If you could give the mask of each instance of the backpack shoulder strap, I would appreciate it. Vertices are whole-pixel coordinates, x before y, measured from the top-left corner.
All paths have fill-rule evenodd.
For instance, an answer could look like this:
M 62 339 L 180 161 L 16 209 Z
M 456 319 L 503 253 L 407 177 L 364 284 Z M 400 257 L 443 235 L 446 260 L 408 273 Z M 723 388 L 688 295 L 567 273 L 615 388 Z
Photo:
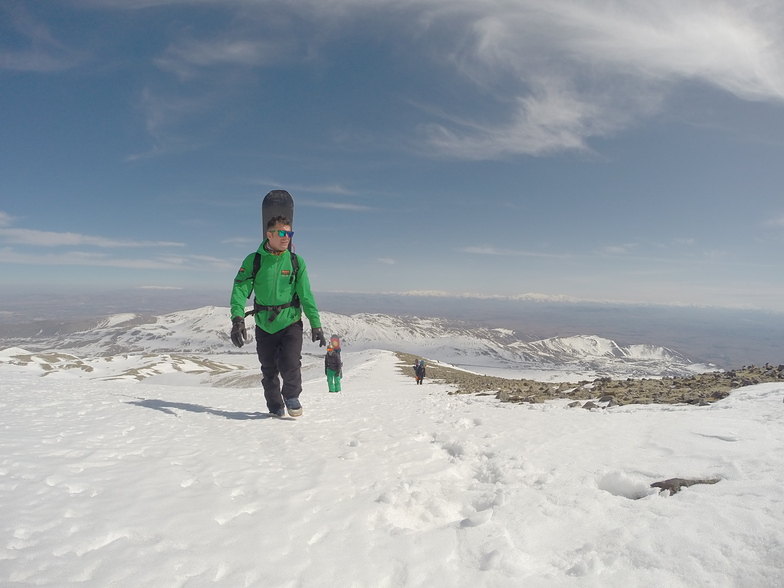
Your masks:
M 298 273 L 299 267 L 298 257 L 293 251 L 289 250 L 290 256 L 291 256 L 292 272 L 288 283 L 293 283 Z
M 253 268 L 251 276 L 251 280 L 255 283 L 255 278 L 260 268 L 261 262 L 261 255 L 257 250 L 254 257 Z

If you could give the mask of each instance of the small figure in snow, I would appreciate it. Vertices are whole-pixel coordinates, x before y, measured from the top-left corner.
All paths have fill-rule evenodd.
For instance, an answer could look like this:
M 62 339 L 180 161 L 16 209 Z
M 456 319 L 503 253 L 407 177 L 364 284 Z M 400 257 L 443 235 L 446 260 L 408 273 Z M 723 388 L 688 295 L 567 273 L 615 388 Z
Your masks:
M 415 375 L 417 384 L 420 385 L 422 384 L 426 373 L 425 367 L 424 360 L 416 360 L 414 368 Z
M 331 346 L 328 346 L 326 355 L 325 356 L 325 373 L 327 377 L 329 392 L 336 393 L 341 391 L 342 365 L 342 361 L 340 353 Z

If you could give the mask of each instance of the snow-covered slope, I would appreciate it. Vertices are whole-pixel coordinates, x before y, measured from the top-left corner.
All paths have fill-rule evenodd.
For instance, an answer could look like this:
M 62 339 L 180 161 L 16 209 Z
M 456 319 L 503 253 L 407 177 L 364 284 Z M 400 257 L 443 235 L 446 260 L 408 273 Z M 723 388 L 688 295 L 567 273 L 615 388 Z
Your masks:
M 328 394 L 322 367 L 304 380 L 302 418 L 280 420 L 267 415 L 261 390 L 169 385 L 190 377 L 174 371 L 165 385 L 124 381 L 84 381 L 45 363 L 0 363 L 0 585 L 5 587 L 166 588 L 234 587 L 539 588 L 717 587 L 778 588 L 784 575 L 784 511 L 780 505 L 784 474 L 784 387 L 779 383 L 747 387 L 710 406 L 631 405 L 595 411 L 565 408 L 565 400 L 536 405 L 500 403 L 491 396 L 450 395 L 448 386 L 430 381 L 419 387 L 397 370 L 397 359 L 389 351 L 347 351 L 343 393 Z M 693 485 L 670 497 L 650 485 L 674 477 L 706 479 L 717 483 Z M 64 351 L 49 355 L 49 361 L 74 362 Z M 15 349 L 2 357 L 15 357 L 25 350 Z M 51 375 L 37 377 L 46 364 Z
M 346 315 L 324 312 L 322 318 L 325 334 L 338 334 L 342 339 L 344 352 L 379 349 L 405 352 L 486 374 L 549 380 L 560 379 L 579 379 L 603 376 L 624 377 L 644 377 L 673 376 L 713 370 L 716 366 L 696 364 L 681 354 L 666 348 L 642 344 L 623 346 L 613 341 L 594 336 L 580 336 L 529 342 L 519 340 L 513 331 L 505 328 L 479 328 L 439 319 L 367 314 Z M 98 321 L 94 327 L 65 335 L 0 341 L 6 345 L 20 347 L 47 371 L 46 365 L 79 365 L 83 374 L 94 372 L 93 377 L 141 379 L 174 371 L 200 374 L 212 383 L 229 382 L 223 376 L 236 369 L 256 369 L 253 344 L 238 351 L 231 345 L 228 334 L 230 322 L 228 308 L 205 307 L 152 317 L 129 314 L 115 315 Z M 314 357 L 324 354 L 307 337 L 303 352 Z M 40 351 L 64 353 L 69 356 L 36 356 Z
M 780 586 L 782 531 L 782 385 L 777 383 L 742 389 L 708 407 L 631 405 L 594 411 L 566 408 L 566 400 L 534 405 L 501 403 L 491 396 L 451 395 L 448 385 L 430 381 L 418 387 L 400 371 L 390 348 L 468 366 L 483 363 L 509 375 L 524 364 L 541 375 L 607 369 L 614 374 L 694 369 L 687 359 L 671 350 L 639 344 L 625 346 L 591 335 L 524 343 L 509 329 L 471 329 L 437 320 L 371 315 L 323 315 L 325 330 L 343 338 L 344 380 L 341 394 L 327 393 L 322 349 L 306 339 L 303 360 L 303 418 L 273 419 L 266 412 L 253 345 L 236 350 L 228 340 L 228 310 L 212 307 L 154 317 L 115 315 L 73 334 L 8 341 L 0 356 L 0 585 L 17 586 L 352 586 L 494 588 L 502 586 L 587 587 L 665 586 Z M 671 497 L 658 492 L 650 483 L 674 477 L 709 480 Z

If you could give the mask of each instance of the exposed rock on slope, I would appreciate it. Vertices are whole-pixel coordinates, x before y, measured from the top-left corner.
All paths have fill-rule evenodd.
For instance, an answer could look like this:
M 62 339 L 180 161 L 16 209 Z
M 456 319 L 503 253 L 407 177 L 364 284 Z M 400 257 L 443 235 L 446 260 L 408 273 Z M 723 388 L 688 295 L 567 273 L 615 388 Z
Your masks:
M 627 404 L 674 404 L 681 403 L 703 405 L 726 397 L 732 389 L 767 382 L 784 381 L 784 365 L 746 366 L 738 370 L 699 374 L 683 377 L 674 377 L 615 380 L 611 378 L 600 378 L 590 382 L 584 381 L 576 383 L 546 383 L 522 379 L 509 379 L 475 374 L 427 361 L 427 379 L 435 379 L 455 386 L 455 394 L 494 394 L 503 402 L 519 402 L 536 403 L 557 399 L 571 399 L 575 401 L 574 406 L 593 408 Z M 405 363 L 400 367 L 404 373 L 413 377 L 412 366 L 416 357 L 398 352 L 398 357 Z M 580 400 L 599 400 L 584 405 Z

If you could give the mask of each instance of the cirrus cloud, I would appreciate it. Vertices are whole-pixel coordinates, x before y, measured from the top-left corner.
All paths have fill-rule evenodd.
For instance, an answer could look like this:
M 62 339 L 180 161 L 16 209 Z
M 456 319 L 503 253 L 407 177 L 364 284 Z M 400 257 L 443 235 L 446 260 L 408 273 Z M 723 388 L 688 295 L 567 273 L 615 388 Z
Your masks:
M 146 241 L 120 240 L 97 236 L 86 235 L 68 232 L 56 232 L 19 228 L 0 228 L 0 240 L 10 244 L 39 246 L 45 247 L 82 246 L 91 246 L 103 248 L 152 247 L 184 247 L 183 243 L 159 241 Z

